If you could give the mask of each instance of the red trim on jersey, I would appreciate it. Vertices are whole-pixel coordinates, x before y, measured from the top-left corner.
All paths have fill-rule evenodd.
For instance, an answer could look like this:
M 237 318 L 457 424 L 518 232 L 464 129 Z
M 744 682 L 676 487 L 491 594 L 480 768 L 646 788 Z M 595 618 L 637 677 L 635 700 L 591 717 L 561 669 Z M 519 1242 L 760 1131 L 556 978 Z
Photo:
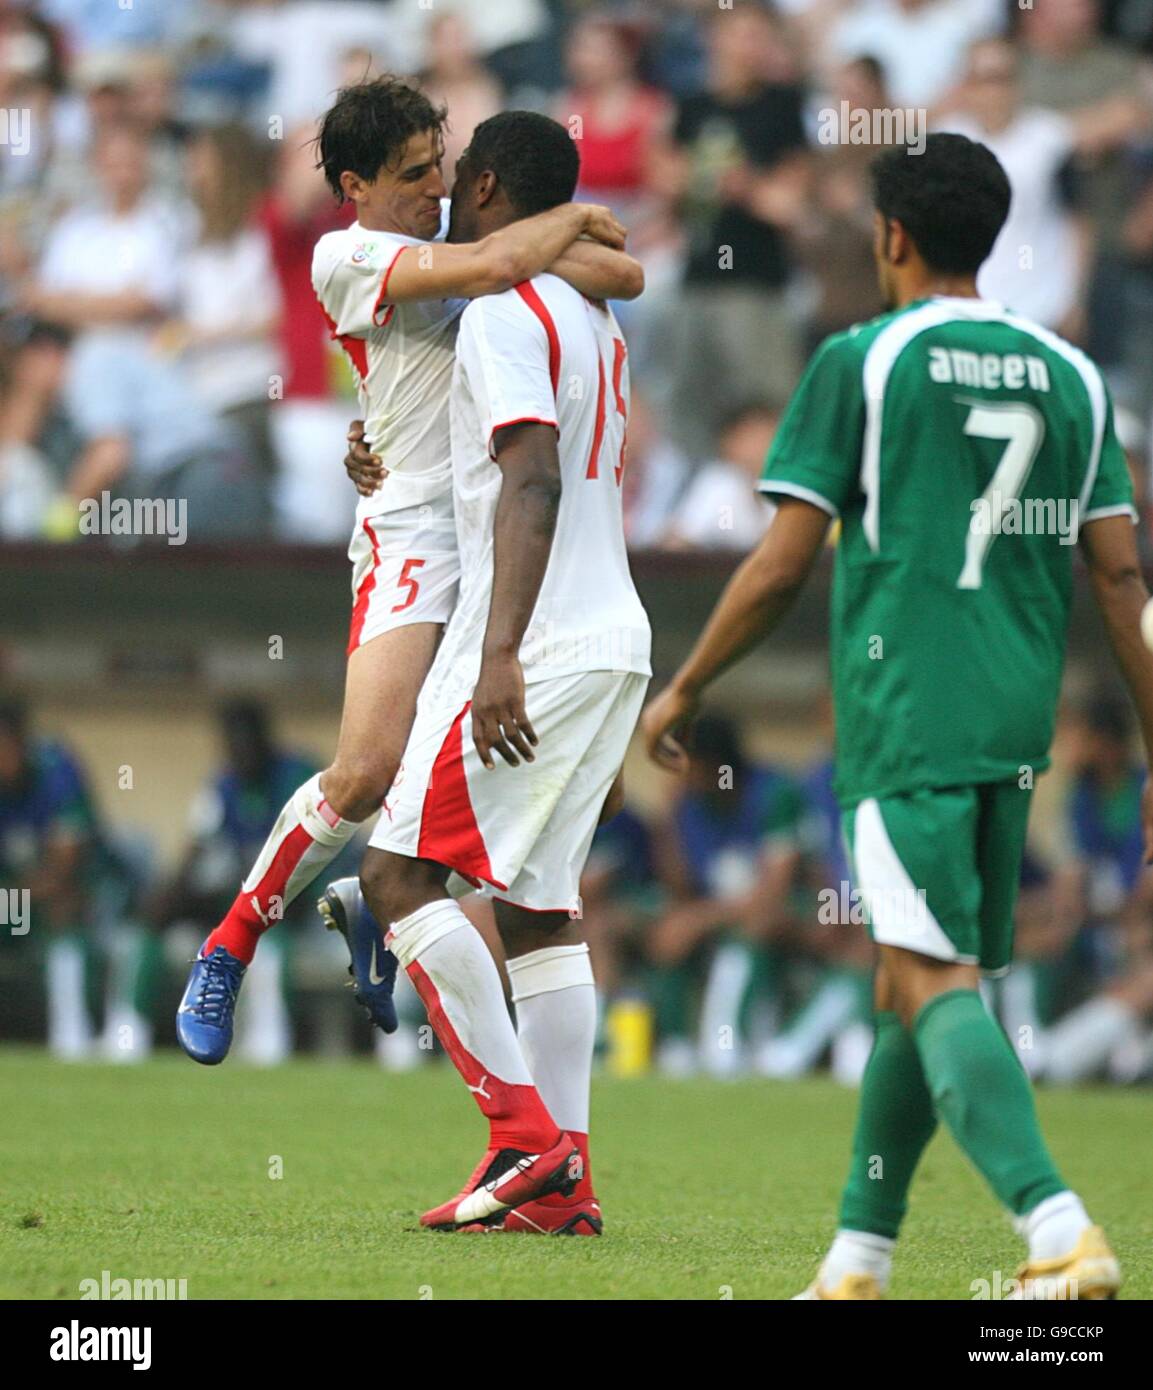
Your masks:
M 508 885 L 495 880 L 487 850 L 473 811 L 463 760 L 463 722 L 471 707 L 471 699 L 461 709 L 444 740 L 431 770 L 422 810 L 417 857 L 430 860 L 455 870 L 463 876 L 481 879 L 500 889 L 507 889 Z
M 494 426 L 490 434 L 488 449 L 489 456 L 495 463 L 496 457 L 493 447 L 493 439 L 499 430 L 526 423 L 535 423 L 547 425 L 559 430 L 556 420 L 548 420 L 538 417 L 519 417 L 519 418 L 500 423 Z
M 599 477 L 598 458 L 604 436 L 606 420 L 606 379 L 603 359 L 598 355 L 598 390 L 596 408 L 595 430 L 586 473 L 586 479 L 595 479 Z
M 540 320 L 546 332 L 549 348 L 549 370 L 554 398 L 558 392 L 560 371 L 560 344 L 559 335 L 553 317 L 531 282 L 526 281 L 514 287 L 525 303 Z
M 322 313 L 330 331 L 330 336 L 338 342 L 349 358 L 362 380 L 366 380 L 368 373 L 367 343 L 362 339 L 346 334 L 340 334 L 336 323 L 321 303 Z
M 627 356 L 627 347 L 623 339 L 614 338 L 613 386 L 617 411 L 625 422 L 619 458 L 616 470 L 616 483 L 620 485 L 626 461 L 628 430 L 628 409 L 621 390 L 623 369 Z
M 377 570 L 380 563 L 379 542 L 369 521 L 366 517 L 362 523 L 364 529 L 370 540 L 373 558 L 371 567 L 358 588 L 354 604 L 350 627 L 350 634 L 346 655 L 351 655 L 359 646 L 371 596 L 376 586 Z
M 386 269 L 382 280 L 378 297 L 372 311 L 372 321 L 377 327 L 382 328 L 388 325 L 395 311 L 395 304 L 390 304 L 382 321 L 378 321 L 378 317 L 381 307 L 386 301 L 387 289 L 392 272 L 402 254 L 411 248 L 407 246 L 401 246 L 398 250 Z

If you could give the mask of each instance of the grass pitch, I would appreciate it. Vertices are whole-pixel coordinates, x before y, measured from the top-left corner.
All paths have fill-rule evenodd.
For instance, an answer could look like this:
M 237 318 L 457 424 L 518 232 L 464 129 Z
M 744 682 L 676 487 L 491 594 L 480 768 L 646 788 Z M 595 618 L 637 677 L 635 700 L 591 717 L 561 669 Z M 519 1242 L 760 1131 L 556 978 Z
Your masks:
M 453 1194 L 480 1156 L 484 1126 L 453 1072 L 443 1065 L 397 1078 L 367 1062 L 298 1061 L 270 1072 L 229 1064 L 208 1070 L 171 1054 L 134 1069 L 59 1064 L 34 1051 L 0 1050 L 0 1298 L 77 1298 L 84 1278 L 184 1278 L 189 1299 L 389 1298 L 410 1299 L 783 1299 L 808 1282 L 833 1228 L 856 1096 L 823 1079 L 789 1084 L 597 1080 L 594 1095 L 593 1171 L 607 1221 L 602 1239 L 435 1235 L 417 1228 L 419 1212 Z M 1089 1090 L 1041 1093 L 1040 1109 L 1058 1164 L 1108 1230 L 1126 1272 L 1125 1298 L 1153 1297 L 1153 1217 L 1147 1199 L 1153 1144 L 1153 1094 Z M 890 1293 L 897 1299 L 968 1299 L 973 1279 L 1013 1274 L 1021 1248 L 993 1201 L 946 1136 L 937 1136 L 921 1167 Z

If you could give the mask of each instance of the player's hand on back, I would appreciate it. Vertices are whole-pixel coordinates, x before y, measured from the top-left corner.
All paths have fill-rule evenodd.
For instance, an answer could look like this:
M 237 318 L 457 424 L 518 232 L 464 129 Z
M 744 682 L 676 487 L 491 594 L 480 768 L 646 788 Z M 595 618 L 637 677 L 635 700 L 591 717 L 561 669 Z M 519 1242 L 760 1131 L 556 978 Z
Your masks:
M 641 717 L 640 728 L 647 755 L 659 766 L 669 771 L 683 772 L 687 764 L 687 753 L 675 734 L 692 719 L 696 712 L 698 702 L 674 685 L 669 685 L 647 705 Z
M 494 767 L 493 752 L 498 752 L 509 766 L 519 766 L 518 753 L 527 763 L 534 760 L 532 749 L 539 742 L 525 711 L 525 685 L 520 661 L 516 655 L 486 655 L 483 660 L 471 705 L 473 740 L 484 766 L 490 770 Z
M 590 204 L 586 206 L 587 219 L 586 234 L 594 240 L 614 249 L 623 250 L 626 244 L 627 228 L 620 222 L 612 211 L 607 206 Z
M 374 494 L 388 475 L 379 457 L 371 452 L 366 443 L 364 420 L 355 420 L 350 423 L 348 434 L 349 448 L 344 460 L 346 471 L 359 494 L 366 497 Z

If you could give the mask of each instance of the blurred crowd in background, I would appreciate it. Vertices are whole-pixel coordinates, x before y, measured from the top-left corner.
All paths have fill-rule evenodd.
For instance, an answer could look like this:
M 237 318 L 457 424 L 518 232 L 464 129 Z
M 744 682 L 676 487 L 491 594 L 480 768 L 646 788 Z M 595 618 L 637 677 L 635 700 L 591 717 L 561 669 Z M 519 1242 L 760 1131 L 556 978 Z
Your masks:
M 623 499 L 632 548 L 741 551 L 757 544 L 770 515 L 752 489 L 790 390 L 821 337 L 877 313 L 868 166 L 877 145 L 826 140 L 829 112 L 891 113 L 982 137 L 1005 162 L 1015 191 L 1012 215 L 981 288 L 1089 348 L 1108 374 L 1140 501 L 1146 502 L 1153 381 L 1153 0 L 779 0 L 662 0 L 591 6 L 572 0 L 0 0 L 0 540 L 76 541 L 78 501 L 100 496 L 188 498 L 190 540 L 345 544 L 355 499 L 341 467 L 347 423 L 357 412 L 351 377 L 314 300 L 308 268 L 316 238 L 352 218 L 331 200 L 309 142 L 337 87 L 388 70 L 417 76 L 450 110 L 446 177 L 478 121 L 508 106 L 551 111 L 580 140 L 583 198 L 610 204 L 631 228 L 630 249 L 646 265 L 647 293 L 618 311 L 629 340 L 634 388 Z M 581 893 L 603 1001 L 604 1056 L 615 1070 L 790 1077 L 827 1064 L 846 1083 L 858 1077 L 869 1046 L 868 948 L 837 831 L 828 757 L 811 768 L 765 766 L 747 755 L 744 730 L 712 715 L 697 727 L 690 774 L 657 819 L 627 810 L 598 832 Z M 175 868 L 158 866 L 149 842 L 104 819 L 78 757 L 11 701 L 0 707 L 0 974 L 12 1006 L 4 1036 L 47 1037 L 56 1054 L 134 1060 L 172 1038 L 172 1014 L 191 953 L 227 905 L 285 798 L 322 759 L 282 746 L 262 707 L 237 703 L 220 712 L 220 766 L 193 807 L 186 854 Z M 1019 966 L 989 994 L 1028 1069 L 1050 1082 L 1153 1077 L 1153 882 L 1141 871 L 1140 786 L 1126 705 L 1105 691 L 1067 714 L 1060 747 L 1065 777 L 1060 842 L 1030 855 L 1019 905 Z M 388 1066 L 419 1065 L 428 1055 L 414 997 L 397 1036 L 376 1039 L 333 983 L 343 972 L 342 943 L 319 931 L 310 892 L 264 941 L 241 1002 L 237 1055 L 270 1064 L 297 1048 L 377 1047 Z M 21 950 L 20 895 L 31 898 L 39 925 Z M 355 873 L 356 845 L 331 873 Z
M 829 751 L 807 768 L 776 766 L 749 757 L 740 727 L 712 713 L 694 728 L 688 774 L 659 816 L 626 809 L 598 831 L 580 890 L 601 1002 L 602 1056 L 617 1074 L 798 1077 L 825 1065 L 845 1085 L 857 1082 L 871 1046 L 870 947 L 841 842 Z M 157 869 L 147 840 L 103 819 L 81 763 L 64 743 L 40 736 L 20 703 L 0 707 L 0 901 L 16 931 L 0 931 L 0 980 L 6 1000 L 4 1036 L 46 1039 L 58 1057 L 140 1061 L 155 1042 L 171 1045 L 174 1011 L 192 953 L 223 914 L 286 797 L 318 761 L 279 742 L 264 709 L 250 701 L 228 704 L 219 714 L 220 762 L 192 807 L 186 850 L 174 868 Z M 1104 689 L 1066 711 L 1059 739 L 1063 795 L 1056 838 L 1027 854 L 1017 915 L 1017 962 L 1007 978 L 986 983 L 987 997 L 1031 1075 L 1056 1085 L 1099 1079 L 1129 1084 L 1153 1081 L 1153 878 L 1144 870 L 1140 807 L 1145 769 L 1133 758 L 1130 707 Z M 333 1054 L 370 1045 L 370 1029 L 337 986 L 348 958 L 340 938 L 320 931 L 314 903 L 328 880 L 357 872 L 362 844 L 354 844 L 263 938 L 239 1008 L 237 1056 L 253 1064 L 274 1064 L 301 1048 Z M 400 1032 L 372 1036 L 382 1063 L 396 1070 L 422 1064 L 432 1053 L 421 1004 L 400 972 Z M 500 949 L 487 903 L 474 895 L 463 904 L 499 959 Z M 35 918 L 35 932 L 20 931 L 20 894 Z
M 1107 370 L 1121 408 L 1118 419 L 1144 498 L 1153 397 L 1153 0 L 778 0 L 655 0 L 594 6 L 570 0 L 86 0 L 0 1 L 0 538 L 75 538 L 79 500 L 103 494 L 188 499 L 191 540 L 344 542 L 355 500 L 340 471 L 345 429 L 356 410 L 351 378 L 314 301 L 308 270 L 315 239 L 353 216 L 335 205 L 313 163 L 314 123 L 339 86 L 388 70 L 418 77 L 450 110 L 446 176 L 479 120 L 507 106 L 547 110 L 570 127 L 583 155 L 581 197 L 611 204 L 631 228 L 630 248 L 646 265 L 648 292 L 620 313 L 630 344 L 635 392 L 625 493 L 631 546 L 742 549 L 756 542 L 769 514 L 749 489 L 780 411 L 813 347 L 825 334 L 877 313 L 867 167 L 877 145 L 855 143 L 848 123 L 830 143 L 830 113 L 910 113 L 906 139 L 931 126 L 980 136 L 1005 162 L 1015 191 L 1012 218 L 985 273 L 984 291 L 1084 344 Z M 902 128 L 879 119 L 872 139 L 892 139 Z

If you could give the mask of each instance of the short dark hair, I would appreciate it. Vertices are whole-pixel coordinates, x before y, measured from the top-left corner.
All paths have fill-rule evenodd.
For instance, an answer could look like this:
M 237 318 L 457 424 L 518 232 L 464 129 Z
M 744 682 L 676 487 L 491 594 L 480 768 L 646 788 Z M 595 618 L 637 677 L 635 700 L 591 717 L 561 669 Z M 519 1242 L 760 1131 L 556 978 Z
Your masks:
M 402 79 L 387 75 L 371 81 L 343 88 L 323 118 L 316 144 L 320 161 L 327 183 L 340 202 L 346 201 L 340 181 L 342 173 L 349 170 L 368 182 L 374 180 L 382 169 L 397 165 L 410 138 L 432 130 L 440 140 L 447 123 L 447 108 L 436 105 L 423 91 Z
M 487 170 L 495 174 L 514 208 L 521 216 L 530 216 L 572 200 L 579 179 L 580 159 L 577 146 L 565 126 L 542 114 L 526 111 L 510 111 L 497 114 L 477 126 L 461 161 L 470 174 L 477 175 Z
M 936 271 L 954 274 L 975 274 L 990 253 L 1008 215 L 1012 195 L 1007 175 L 994 154 L 985 145 L 958 134 L 930 134 L 919 154 L 915 147 L 901 146 L 883 151 L 872 163 L 874 203 L 883 217 L 897 219 L 908 232 L 926 265 Z

